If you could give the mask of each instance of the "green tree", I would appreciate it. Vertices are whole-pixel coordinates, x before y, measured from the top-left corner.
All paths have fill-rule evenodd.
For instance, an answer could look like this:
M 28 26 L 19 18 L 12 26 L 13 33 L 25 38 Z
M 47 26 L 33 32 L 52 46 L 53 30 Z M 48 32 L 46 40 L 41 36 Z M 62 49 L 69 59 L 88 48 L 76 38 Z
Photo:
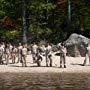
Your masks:
M 22 5 L 22 0 L 0 0 L 0 36 L 1 40 L 3 38 L 10 40 L 12 37 L 12 39 L 16 38 L 19 39 L 23 37 L 22 35 L 23 35 L 22 31 L 27 28 L 27 32 L 28 39 L 32 40 L 33 36 L 35 38 L 41 39 L 45 39 L 50 41 L 51 42 L 56 43 L 67 39 L 68 38 L 68 34 L 73 33 L 78 33 L 84 35 L 88 37 L 90 37 L 90 5 L 89 0 L 71 0 L 71 21 L 72 27 L 70 31 L 67 28 L 68 8 L 68 0 L 48 0 L 50 1 L 46 3 L 47 0 L 25 0 L 26 2 L 26 7 L 25 5 L 26 10 L 22 9 L 24 5 Z M 23 20 L 22 18 L 24 14 L 22 14 L 22 10 L 23 12 L 25 11 L 26 13 L 25 12 L 26 24 L 26 28 L 23 28 Z M 47 12 L 48 10 L 48 14 Z

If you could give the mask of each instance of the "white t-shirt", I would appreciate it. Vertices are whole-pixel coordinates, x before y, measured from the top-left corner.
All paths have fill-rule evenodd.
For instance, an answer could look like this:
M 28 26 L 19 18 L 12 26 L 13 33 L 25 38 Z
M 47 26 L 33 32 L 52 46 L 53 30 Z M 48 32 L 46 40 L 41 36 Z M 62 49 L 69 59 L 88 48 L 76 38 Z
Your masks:
M 19 46 L 18 49 L 18 53 L 20 54 L 22 50 L 22 46 Z
M 10 46 L 9 49 L 10 47 L 10 52 L 12 52 L 12 50 L 13 46 L 11 44 Z
M 67 50 L 63 45 L 61 48 L 60 46 L 61 52 L 61 54 L 62 52 L 65 56 L 67 52 Z
M 5 47 L 3 46 L 0 47 L 3 49 L 3 53 L 5 51 Z
M 33 45 L 33 47 L 32 48 L 34 53 L 36 53 L 38 48 L 38 46 L 37 45 Z
M 13 51 L 13 53 L 17 53 L 17 48 L 14 48 Z
M 10 49 L 8 48 L 6 48 L 6 54 L 10 54 Z
M 52 48 L 49 44 L 46 49 L 48 50 L 48 55 L 51 55 L 52 51 Z
M 23 48 L 22 51 L 22 55 L 27 55 L 27 48 Z
M 22 46 L 19 46 L 18 49 L 22 49 Z
M 49 50 L 53 49 L 52 48 L 50 45 L 46 48 Z

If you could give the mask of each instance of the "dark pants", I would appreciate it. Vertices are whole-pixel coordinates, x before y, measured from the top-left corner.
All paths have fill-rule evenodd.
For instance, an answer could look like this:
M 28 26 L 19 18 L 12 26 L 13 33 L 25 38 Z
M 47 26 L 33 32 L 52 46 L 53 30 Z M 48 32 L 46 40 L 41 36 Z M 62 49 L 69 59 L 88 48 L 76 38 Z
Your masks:
M 22 55 L 22 66 L 23 66 L 27 67 L 26 60 L 26 55 Z
M 41 66 L 42 57 L 41 56 L 37 56 L 37 65 L 40 66 Z
M 32 55 L 33 63 L 37 62 L 36 61 L 36 57 L 37 57 L 36 53 L 32 52 Z
M 0 55 L 0 64 L 3 64 L 2 57 L 2 55 Z

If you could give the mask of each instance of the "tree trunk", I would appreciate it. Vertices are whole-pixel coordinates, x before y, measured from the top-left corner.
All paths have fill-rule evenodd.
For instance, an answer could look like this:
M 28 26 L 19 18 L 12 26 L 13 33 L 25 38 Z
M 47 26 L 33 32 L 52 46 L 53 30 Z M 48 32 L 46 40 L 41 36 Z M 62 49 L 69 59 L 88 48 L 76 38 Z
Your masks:
M 22 16 L 23 28 L 23 43 L 27 43 L 27 28 L 26 15 L 26 4 L 25 0 L 22 0 Z
M 48 15 L 49 11 L 47 7 L 46 12 L 46 21 L 48 27 Z M 49 0 L 46 0 L 46 4 L 50 3 L 49 2 Z
M 67 29 L 68 27 L 68 33 L 69 31 L 68 38 L 71 33 L 71 2 L 72 1 L 68 0 L 68 19 L 67 23 L 68 21 Z

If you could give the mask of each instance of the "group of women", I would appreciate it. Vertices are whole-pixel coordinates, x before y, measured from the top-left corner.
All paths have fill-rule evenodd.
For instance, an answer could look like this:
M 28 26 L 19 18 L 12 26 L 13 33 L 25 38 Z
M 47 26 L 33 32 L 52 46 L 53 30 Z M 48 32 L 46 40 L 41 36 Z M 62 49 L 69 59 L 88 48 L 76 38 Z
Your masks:
M 34 43 L 31 45 L 23 44 L 23 45 L 20 43 L 17 45 L 9 43 L 6 43 L 6 44 L 2 42 L 1 44 L 0 42 L 0 64 L 6 64 L 6 65 L 10 64 L 10 60 L 12 60 L 12 64 L 17 63 L 21 63 L 23 67 L 24 65 L 26 68 L 27 64 L 27 58 L 28 52 L 30 53 L 32 57 L 33 63 L 37 63 L 37 66 L 41 66 L 41 63 L 43 59 L 43 55 L 45 58 L 46 65 L 48 68 L 48 66 L 52 67 L 52 60 L 53 62 L 52 58 L 52 54 L 53 50 L 52 49 L 52 45 L 49 43 L 48 43 L 45 45 L 41 45 Z M 66 67 L 66 55 L 67 51 L 63 43 L 59 43 L 58 46 L 58 48 L 60 52 L 60 68 L 64 67 L 65 69 Z M 86 46 L 87 51 L 86 55 L 83 65 L 84 67 L 88 58 L 89 58 L 89 62 L 90 60 L 90 45 L 89 43 L 87 48 Z
M 38 66 L 41 66 L 41 62 L 43 59 L 43 55 L 45 58 L 46 65 L 48 68 L 48 66 L 52 67 L 52 45 L 49 43 L 48 43 L 45 45 L 41 45 L 34 43 L 31 45 L 23 44 L 23 45 L 20 43 L 17 45 L 9 43 L 6 43 L 6 45 L 4 42 L 0 43 L 0 64 L 6 64 L 6 65 L 10 64 L 10 61 L 12 61 L 12 64 L 17 63 L 21 63 L 23 67 L 24 65 L 26 68 L 27 64 L 27 56 L 29 51 L 32 57 L 33 63 L 37 63 Z M 60 63 L 60 67 L 62 67 L 62 63 L 64 64 L 64 68 L 66 68 L 66 64 L 65 66 L 66 62 L 65 63 L 66 58 L 65 60 L 66 55 L 64 45 L 59 45 L 61 53 L 60 56 L 61 54 Z

